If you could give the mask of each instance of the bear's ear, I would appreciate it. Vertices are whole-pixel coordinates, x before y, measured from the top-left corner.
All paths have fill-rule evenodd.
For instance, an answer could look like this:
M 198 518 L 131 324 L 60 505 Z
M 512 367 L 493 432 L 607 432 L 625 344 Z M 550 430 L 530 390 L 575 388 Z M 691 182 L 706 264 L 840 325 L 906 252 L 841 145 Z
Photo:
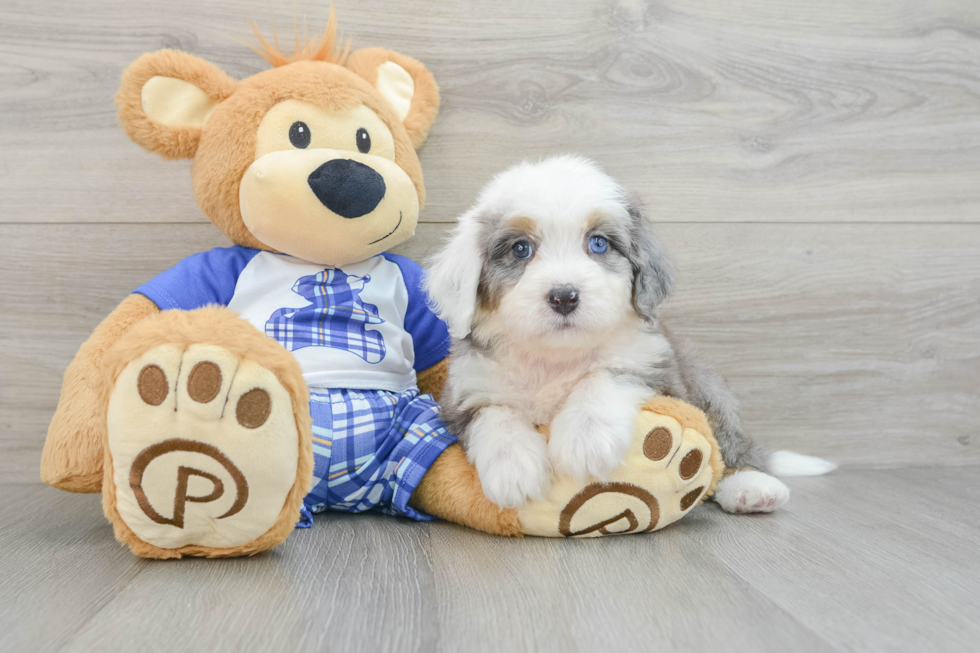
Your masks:
M 348 58 L 346 66 L 374 86 L 392 107 L 406 129 L 415 148 L 420 147 L 425 140 L 438 112 L 440 100 L 438 87 L 431 73 L 420 62 L 396 52 L 380 48 L 368 48 L 355 51 Z
M 168 159 L 191 158 L 195 155 L 203 126 L 214 107 L 233 92 L 236 82 L 214 65 L 186 53 L 172 50 L 160 50 L 140 57 L 124 71 L 116 100 L 118 116 L 125 132 L 137 144 Z

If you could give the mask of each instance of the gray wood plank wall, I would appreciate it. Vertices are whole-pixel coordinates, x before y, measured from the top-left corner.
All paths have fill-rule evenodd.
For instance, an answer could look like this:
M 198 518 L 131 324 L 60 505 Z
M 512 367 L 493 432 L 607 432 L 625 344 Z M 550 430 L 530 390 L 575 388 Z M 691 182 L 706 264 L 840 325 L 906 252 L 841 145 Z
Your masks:
M 594 158 L 649 202 L 660 232 L 680 263 L 680 288 L 663 310 L 680 332 L 690 335 L 729 379 L 744 403 L 744 424 L 766 444 L 827 456 L 854 466 L 958 465 L 980 463 L 980 3 L 969 0 L 846 2 L 841 0 L 599 1 L 456 3 L 430 1 L 336 0 L 340 25 L 356 47 L 382 45 L 414 56 L 429 65 L 443 89 L 443 110 L 421 154 L 429 197 L 417 237 L 399 250 L 422 260 L 491 174 L 524 157 L 574 151 Z M 327 2 L 268 3 L 255 0 L 103 0 L 81 4 L 65 0 L 4 0 L 0 19 L 0 478 L 34 483 L 46 425 L 57 400 L 61 373 L 86 335 L 132 288 L 194 251 L 226 243 L 193 204 L 187 164 L 161 161 L 129 142 L 116 124 L 112 100 L 122 68 L 144 51 L 173 46 L 203 56 L 240 78 L 263 69 L 265 63 L 235 40 L 253 42 L 245 18 L 291 27 L 293 11 L 320 27 L 327 15 Z

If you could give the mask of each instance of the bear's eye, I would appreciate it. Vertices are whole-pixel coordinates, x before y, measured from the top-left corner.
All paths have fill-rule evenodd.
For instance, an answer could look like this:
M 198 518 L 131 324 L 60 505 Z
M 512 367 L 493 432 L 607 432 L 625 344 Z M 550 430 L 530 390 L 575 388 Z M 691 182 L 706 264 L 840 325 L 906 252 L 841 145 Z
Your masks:
M 369 153 L 371 146 L 371 138 L 365 128 L 359 128 L 356 133 L 356 141 L 358 150 L 362 153 Z
M 303 121 L 297 121 L 292 124 L 289 131 L 289 138 L 292 145 L 297 148 L 304 149 L 308 147 L 311 141 L 311 134 L 308 126 Z

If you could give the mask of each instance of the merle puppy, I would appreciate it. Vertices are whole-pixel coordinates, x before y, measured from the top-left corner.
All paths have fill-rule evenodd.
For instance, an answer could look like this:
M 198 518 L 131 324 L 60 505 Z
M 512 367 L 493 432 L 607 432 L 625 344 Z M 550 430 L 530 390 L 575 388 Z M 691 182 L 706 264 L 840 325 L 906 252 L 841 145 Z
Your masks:
M 823 473 L 833 467 L 825 461 L 788 452 L 766 453 L 741 430 L 736 401 L 723 379 L 674 336 L 656 313 L 673 286 L 674 264 L 636 200 L 592 162 L 578 157 L 562 156 L 511 168 L 495 177 L 460 220 L 447 245 L 433 260 L 426 280 L 431 300 L 455 338 L 449 378 L 442 400 L 444 420 L 461 441 L 479 474 L 486 497 L 503 507 L 518 507 L 542 494 L 556 471 L 577 479 L 604 478 L 621 462 L 630 444 L 639 404 L 657 393 L 689 401 L 707 414 L 727 467 L 738 471 L 722 480 L 714 499 L 728 512 L 770 512 L 789 500 L 789 488 L 764 470 L 789 475 Z M 543 423 L 552 425 L 547 441 L 535 428 Z

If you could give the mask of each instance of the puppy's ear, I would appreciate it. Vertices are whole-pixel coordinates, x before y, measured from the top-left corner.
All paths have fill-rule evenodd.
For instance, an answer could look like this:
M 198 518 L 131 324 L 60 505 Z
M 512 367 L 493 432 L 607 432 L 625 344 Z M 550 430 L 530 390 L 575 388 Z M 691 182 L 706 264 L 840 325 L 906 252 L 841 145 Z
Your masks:
M 434 78 L 424 65 L 412 58 L 384 48 L 365 48 L 353 52 L 347 60 L 346 66 L 374 86 L 393 109 L 408 133 L 414 147 L 418 149 L 425 140 L 438 112 L 440 101 L 439 90 Z
M 480 226 L 472 212 L 462 216 L 449 241 L 440 252 L 431 259 L 425 278 L 425 286 L 433 309 L 447 324 L 452 337 L 463 338 L 469 335 L 476 305 L 478 286 L 485 253 L 480 251 L 479 240 Z
M 654 319 L 656 312 L 656 308 L 673 292 L 675 263 L 663 244 L 654 232 L 651 222 L 647 219 L 641 203 L 637 198 L 630 198 L 627 205 L 631 220 L 631 234 L 630 259 L 633 276 L 633 288 L 632 301 L 635 309 L 640 316 L 646 319 Z
M 183 52 L 171 50 L 160 50 L 140 57 L 124 71 L 116 100 L 118 116 L 125 132 L 137 144 L 168 159 L 192 158 L 196 152 L 203 126 L 214 107 L 233 93 L 236 83 L 217 67 L 206 61 Z

